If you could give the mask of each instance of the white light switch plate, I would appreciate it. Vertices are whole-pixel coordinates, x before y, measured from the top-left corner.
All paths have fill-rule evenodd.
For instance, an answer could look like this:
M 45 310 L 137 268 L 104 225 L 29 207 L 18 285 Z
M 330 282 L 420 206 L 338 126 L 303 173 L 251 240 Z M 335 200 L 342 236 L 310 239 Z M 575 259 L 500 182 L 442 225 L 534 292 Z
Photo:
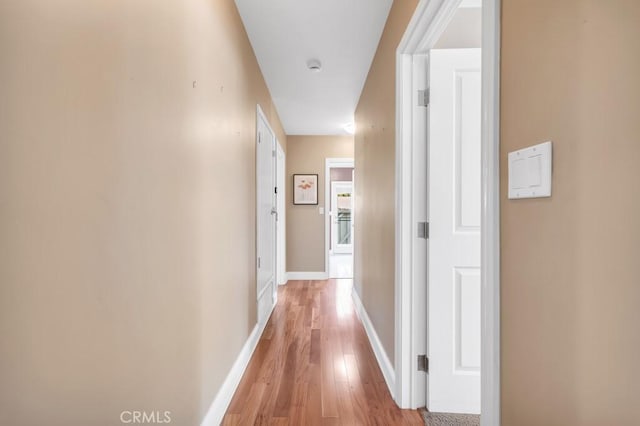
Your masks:
M 320 215 L 324 215 L 324 208 L 322 207 L 318 207 L 318 210 Z
M 508 156 L 508 198 L 513 199 L 528 198 L 551 197 L 552 169 L 552 142 L 548 141 L 540 144 L 509 153 Z

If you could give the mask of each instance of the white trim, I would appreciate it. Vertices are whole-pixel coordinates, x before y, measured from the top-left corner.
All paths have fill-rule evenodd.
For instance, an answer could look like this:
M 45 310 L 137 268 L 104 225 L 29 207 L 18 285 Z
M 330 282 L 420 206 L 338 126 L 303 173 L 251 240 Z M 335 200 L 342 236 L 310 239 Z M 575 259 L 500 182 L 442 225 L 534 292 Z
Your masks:
M 459 8 L 481 8 L 482 6 L 482 0 L 462 0 L 462 1 L 459 6 Z
M 416 336 L 425 330 L 426 324 L 414 324 L 420 309 L 426 310 L 426 300 L 414 297 L 416 283 L 413 278 L 418 263 L 414 245 L 414 225 L 418 218 L 418 207 L 414 202 L 413 188 L 425 183 L 416 181 L 412 162 L 418 138 L 414 137 L 413 120 L 414 82 L 419 80 L 414 74 L 414 56 L 428 53 L 445 29 L 462 0 L 421 0 L 396 51 L 396 224 L 395 247 L 396 251 L 395 316 L 395 369 L 396 385 L 392 396 L 401 408 L 417 408 L 415 387 L 418 383 L 415 372 Z M 482 316 L 482 426 L 495 426 L 500 424 L 500 371 L 499 254 L 499 94 L 500 0 L 483 0 L 482 83 Z
M 483 0 L 482 23 L 482 146 L 482 214 L 481 271 L 482 301 L 481 310 L 481 339 L 482 343 L 481 368 L 482 373 L 481 392 L 481 426 L 499 426 L 501 422 L 500 409 L 501 392 L 500 387 L 500 174 L 499 166 L 500 152 L 500 20 L 501 4 L 500 0 Z
M 276 137 L 276 187 L 279 189 L 276 197 L 277 203 L 276 208 L 278 211 L 276 226 L 276 260 L 277 264 L 276 277 L 278 285 L 283 285 L 287 283 L 286 260 L 286 196 L 287 192 L 286 187 L 286 154 L 280 143 Z M 282 247 L 277 243 L 282 242 Z M 281 205 L 285 207 L 280 209 Z M 277 167 L 279 163 L 281 167 Z M 279 184 L 282 183 L 282 188 Z M 278 159 L 282 157 L 281 161 Z
M 289 279 L 289 272 L 285 272 L 282 277 L 282 281 L 279 282 L 278 285 L 286 285 Z
M 255 326 L 244 345 L 230 370 L 201 423 L 201 426 L 216 426 L 220 425 L 245 371 L 266 326 L 275 306 L 274 304 L 269 314 L 264 322 Z
M 355 168 L 354 158 L 325 158 L 325 181 L 324 185 L 325 193 L 324 199 L 325 233 L 325 270 L 327 279 L 330 273 L 330 265 L 329 261 L 330 257 L 330 236 L 331 228 L 330 217 L 328 209 L 330 205 L 330 168 Z
M 364 307 L 354 286 L 352 289 L 352 297 L 355 310 L 362 323 L 371 345 L 380 368 L 382 372 L 389 391 L 393 394 L 393 389 L 395 389 L 395 384 L 396 378 L 393 365 L 389 359 L 386 352 Z
M 411 119 L 409 114 L 403 114 L 402 104 L 404 99 L 411 98 L 412 75 L 411 77 L 412 61 L 411 56 L 398 54 L 396 64 L 396 76 L 397 80 L 396 89 L 396 155 L 395 236 L 395 362 L 396 383 L 395 391 L 391 393 L 398 405 L 402 408 L 410 408 L 412 381 L 411 344 L 412 346 L 411 314 L 410 275 L 411 267 L 411 241 L 412 185 L 410 168 L 412 163 L 410 135 L 403 129 L 411 129 Z
M 288 280 L 324 280 L 328 279 L 328 273 L 323 271 L 316 272 L 296 271 L 288 271 L 287 276 Z

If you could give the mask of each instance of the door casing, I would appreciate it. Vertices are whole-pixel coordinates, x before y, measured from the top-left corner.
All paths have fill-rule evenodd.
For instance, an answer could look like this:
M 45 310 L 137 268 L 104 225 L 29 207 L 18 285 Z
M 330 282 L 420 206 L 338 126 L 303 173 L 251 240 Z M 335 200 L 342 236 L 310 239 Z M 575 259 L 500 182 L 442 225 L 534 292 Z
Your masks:
M 351 209 L 353 214 L 353 181 L 332 181 L 331 184 L 330 211 L 331 228 L 330 249 L 333 254 L 339 254 L 343 253 L 348 254 L 353 254 L 353 232 L 351 235 L 351 247 L 347 250 L 336 246 L 337 231 L 336 222 L 336 217 L 337 211 L 333 211 L 335 206 L 337 210 L 337 188 L 342 187 L 348 187 L 352 195 L 350 198 L 352 205 Z M 352 226 L 352 220 L 349 226 Z M 334 201 L 336 201 L 336 205 L 334 205 Z
M 278 285 L 283 285 L 287 283 L 286 260 L 286 169 L 286 155 L 280 143 L 276 140 L 276 172 L 277 178 L 276 182 L 277 192 L 276 196 L 277 204 L 276 239 L 277 243 L 276 252 L 276 277 Z
M 421 342 L 426 334 L 426 321 L 422 320 L 426 309 L 426 297 L 421 297 L 425 281 L 419 278 L 427 273 L 423 255 L 425 250 L 416 239 L 417 222 L 424 217 L 414 189 L 424 184 L 424 178 L 414 160 L 422 154 L 418 126 L 424 113 L 417 109 L 417 89 L 426 89 L 426 54 L 435 44 L 463 0 L 420 0 L 396 53 L 396 218 L 395 337 L 395 376 L 390 386 L 395 401 L 402 408 L 416 408 L 424 404 L 424 379 L 416 368 Z M 500 306 L 499 183 L 499 116 L 500 46 L 500 0 L 482 0 L 482 120 L 481 155 L 482 161 L 481 240 L 481 370 L 481 426 L 500 425 Z
M 325 158 L 325 193 L 324 197 L 325 235 L 325 279 L 330 277 L 330 267 L 329 263 L 330 255 L 330 242 L 331 222 L 331 218 L 329 214 L 330 202 L 330 170 L 333 168 L 354 168 L 354 158 Z M 352 221 L 355 221 L 355 210 L 352 217 Z

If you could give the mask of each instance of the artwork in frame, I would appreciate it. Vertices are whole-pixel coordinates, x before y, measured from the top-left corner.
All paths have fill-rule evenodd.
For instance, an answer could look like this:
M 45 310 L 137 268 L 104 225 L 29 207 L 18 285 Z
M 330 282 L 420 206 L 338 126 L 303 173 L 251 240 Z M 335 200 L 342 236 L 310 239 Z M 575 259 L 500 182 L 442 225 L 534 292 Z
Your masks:
M 293 174 L 293 205 L 318 205 L 318 174 Z

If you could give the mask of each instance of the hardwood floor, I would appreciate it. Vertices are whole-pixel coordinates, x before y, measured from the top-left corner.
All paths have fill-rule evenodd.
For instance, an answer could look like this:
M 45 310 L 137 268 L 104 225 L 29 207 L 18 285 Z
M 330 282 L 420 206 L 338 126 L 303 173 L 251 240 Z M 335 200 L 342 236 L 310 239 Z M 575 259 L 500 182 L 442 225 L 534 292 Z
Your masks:
M 376 361 L 363 327 L 353 309 L 351 296 L 352 280 L 329 280 L 325 281 L 290 281 L 278 290 L 278 303 L 268 323 L 223 420 L 223 425 L 377 425 L 425 425 L 420 415 L 416 410 L 400 410 L 392 399 Z

